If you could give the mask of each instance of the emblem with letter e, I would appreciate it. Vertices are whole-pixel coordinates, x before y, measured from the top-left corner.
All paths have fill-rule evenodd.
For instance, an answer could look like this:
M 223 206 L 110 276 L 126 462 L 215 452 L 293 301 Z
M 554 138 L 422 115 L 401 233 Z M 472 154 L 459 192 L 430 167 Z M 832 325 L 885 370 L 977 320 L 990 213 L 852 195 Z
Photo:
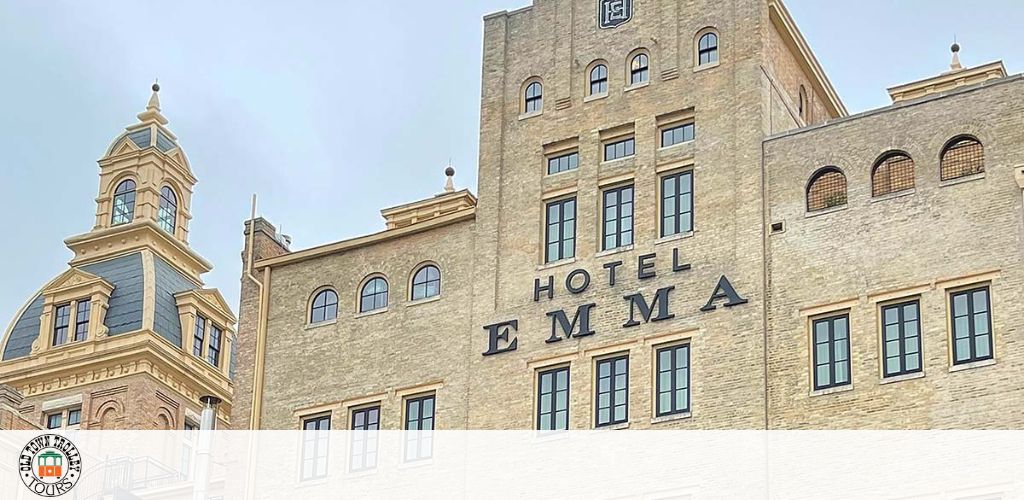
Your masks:
M 598 0 L 598 20 L 599 28 L 604 29 L 608 29 L 615 28 L 629 21 L 632 17 L 633 5 L 633 0 Z

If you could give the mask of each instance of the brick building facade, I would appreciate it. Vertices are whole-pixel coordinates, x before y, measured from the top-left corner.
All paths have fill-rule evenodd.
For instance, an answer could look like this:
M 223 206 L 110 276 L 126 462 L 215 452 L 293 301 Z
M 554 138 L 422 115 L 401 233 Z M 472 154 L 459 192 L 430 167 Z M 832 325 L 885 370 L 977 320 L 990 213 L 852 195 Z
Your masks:
M 965 69 L 955 65 L 936 77 L 891 89 L 894 105 L 851 117 L 780 1 L 536 0 L 532 7 L 485 16 L 478 197 L 449 185 L 438 196 L 383 211 L 384 232 L 294 252 L 268 221 L 256 218 L 246 226 L 233 423 L 242 428 L 583 429 L 598 428 L 669 429 L 1018 427 L 1024 423 L 1012 408 L 1021 396 L 1021 356 L 1014 351 L 1020 334 L 1024 139 L 1019 124 L 1022 83 L 997 64 Z

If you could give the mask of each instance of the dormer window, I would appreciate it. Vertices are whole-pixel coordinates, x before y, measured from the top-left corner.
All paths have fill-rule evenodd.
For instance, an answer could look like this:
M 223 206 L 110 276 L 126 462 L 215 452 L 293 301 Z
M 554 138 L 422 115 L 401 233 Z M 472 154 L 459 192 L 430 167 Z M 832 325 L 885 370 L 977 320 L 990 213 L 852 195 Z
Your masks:
M 88 336 L 91 308 L 91 304 L 88 298 L 79 300 L 55 306 L 53 314 L 54 319 L 51 345 L 55 347 L 85 340 Z
M 203 347 L 205 339 L 206 324 L 207 320 L 201 316 L 197 316 L 194 330 L 193 343 L 193 355 L 196 357 L 201 359 L 203 356 Z
M 210 325 L 210 333 L 209 344 L 207 350 L 207 360 L 209 364 L 215 367 L 220 367 L 220 358 L 222 335 L 222 330 L 215 325 Z
M 165 231 L 173 235 L 175 230 L 177 209 L 177 198 L 173 190 L 169 186 L 164 186 L 161 190 L 158 218 L 158 225 Z
M 128 223 L 134 220 L 134 215 L 136 195 L 136 184 L 132 179 L 128 179 L 121 182 L 115 190 L 113 201 L 113 212 L 111 222 L 112 225 L 119 225 Z
M 54 318 L 53 346 L 57 346 L 62 345 L 68 342 L 68 334 L 71 311 L 71 304 L 63 304 L 55 308 Z

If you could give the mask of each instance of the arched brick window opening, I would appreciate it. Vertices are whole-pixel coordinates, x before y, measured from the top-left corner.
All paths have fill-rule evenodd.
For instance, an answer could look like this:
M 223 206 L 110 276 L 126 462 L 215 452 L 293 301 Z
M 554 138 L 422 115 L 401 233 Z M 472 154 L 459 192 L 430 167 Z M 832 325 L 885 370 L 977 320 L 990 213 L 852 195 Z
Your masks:
M 907 154 L 900 152 L 889 152 L 882 156 L 875 164 L 872 174 L 872 196 L 876 197 L 913 189 L 915 185 L 915 167 L 913 159 Z
M 845 175 L 837 167 L 825 167 L 816 172 L 808 186 L 806 195 L 807 201 L 807 210 L 812 212 L 844 205 L 847 203 L 847 181 Z
M 961 136 L 949 141 L 942 151 L 940 164 L 941 180 L 951 180 L 984 172 L 984 150 L 981 142 L 970 136 Z

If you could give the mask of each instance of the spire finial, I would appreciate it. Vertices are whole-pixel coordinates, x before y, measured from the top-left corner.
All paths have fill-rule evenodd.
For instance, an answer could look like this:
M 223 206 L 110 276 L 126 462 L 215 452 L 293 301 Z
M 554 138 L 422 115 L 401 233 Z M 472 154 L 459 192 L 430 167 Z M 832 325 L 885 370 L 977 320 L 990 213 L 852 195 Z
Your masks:
M 952 61 L 950 67 L 952 71 L 962 70 L 962 66 L 959 59 L 959 52 L 961 48 L 959 44 L 956 41 L 956 37 L 954 34 L 954 42 L 951 47 L 952 57 Z
M 447 178 L 444 189 L 448 193 L 454 192 L 454 183 L 453 178 L 455 174 L 455 170 L 452 165 L 450 158 L 448 164 L 445 170 L 445 174 Z
M 138 115 L 139 120 L 143 122 L 155 121 L 163 125 L 167 125 L 167 119 L 161 115 L 160 102 L 158 93 L 160 89 L 160 86 L 157 79 L 155 79 L 151 87 L 152 93 L 150 98 L 144 111 Z

